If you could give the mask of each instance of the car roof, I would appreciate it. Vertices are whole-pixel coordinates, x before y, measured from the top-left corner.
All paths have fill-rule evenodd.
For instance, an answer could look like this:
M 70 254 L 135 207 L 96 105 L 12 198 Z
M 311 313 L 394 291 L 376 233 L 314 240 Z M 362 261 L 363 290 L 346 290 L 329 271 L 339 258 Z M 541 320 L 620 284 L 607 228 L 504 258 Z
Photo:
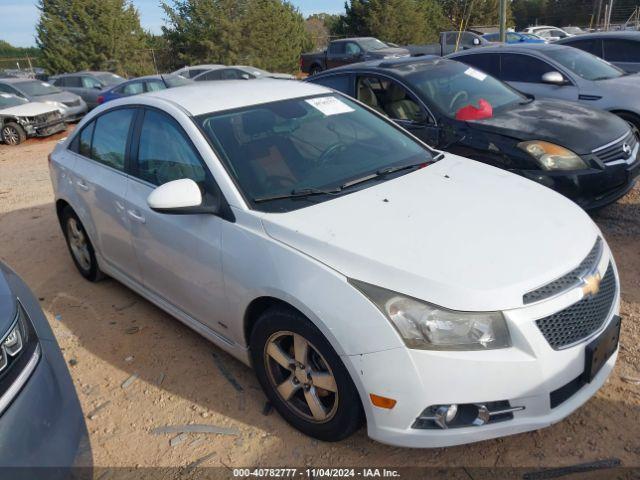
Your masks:
M 5 78 L 0 78 L 0 82 L 5 83 L 22 83 L 28 81 L 41 81 L 39 80 L 34 78 L 26 77 L 9 77 Z
M 606 32 L 597 32 L 587 33 L 564 39 L 559 40 L 557 43 L 563 43 L 568 42 L 572 40 L 575 41 L 584 39 L 603 38 L 618 38 L 635 40 L 640 41 L 640 32 L 636 31 L 608 31 Z
M 370 37 L 354 37 L 341 39 L 337 39 L 332 42 L 339 42 L 356 41 L 373 39 L 377 39 L 374 37 L 368 36 Z
M 255 84 L 242 80 L 229 80 L 222 82 L 199 82 L 189 85 L 143 94 L 146 98 L 155 98 L 179 105 L 191 115 L 196 116 L 201 114 L 228 110 L 284 100 L 331 93 L 329 89 L 313 84 L 301 82 L 292 82 L 288 80 L 266 79 L 260 81 L 260 88 L 255 88 Z M 134 97 L 126 97 L 132 99 L 132 103 L 136 102 Z
M 547 51 L 570 48 L 574 48 L 555 43 L 551 44 L 541 43 L 519 43 L 515 44 L 498 44 L 485 46 L 481 48 L 471 49 L 453 53 L 447 56 L 453 58 L 460 56 L 473 55 L 473 54 L 502 52 L 507 53 L 513 52 L 534 51 L 540 52 L 543 54 Z

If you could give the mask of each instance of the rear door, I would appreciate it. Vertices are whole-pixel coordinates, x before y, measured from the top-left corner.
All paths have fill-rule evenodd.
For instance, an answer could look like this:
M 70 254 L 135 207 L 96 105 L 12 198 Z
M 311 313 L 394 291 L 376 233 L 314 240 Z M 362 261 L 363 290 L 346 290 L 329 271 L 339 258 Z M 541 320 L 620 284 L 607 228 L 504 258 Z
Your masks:
M 82 86 L 82 93 L 78 93 L 83 98 L 90 108 L 92 108 L 98 105 L 98 96 L 100 95 L 103 85 L 96 79 L 92 77 L 84 74 L 81 78 Z
M 508 83 L 513 87 L 521 92 L 535 96 L 537 99 L 544 98 L 553 98 L 574 101 L 578 101 L 579 93 L 579 89 L 564 72 L 560 72 L 564 76 L 568 83 L 564 85 L 558 85 L 545 83 L 541 80 L 545 73 L 559 71 L 557 67 L 537 57 L 531 55 L 516 53 L 504 53 L 500 55 L 500 79 Z
M 166 113 L 149 108 L 145 112 L 136 132 L 137 144 L 134 148 L 127 198 L 127 214 L 132 226 L 133 243 L 140 265 L 144 284 L 148 289 L 179 310 L 224 335 L 218 314 L 224 311 L 225 301 L 221 260 L 221 240 L 223 219 L 212 214 L 174 215 L 154 212 L 147 204 L 148 195 L 158 186 L 173 180 L 189 178 L 198 183 L 205 195 L 220 195 L 212 176 L 196 149 L 178 122 Z
M 636 73 L 640 71 L 640 42 L 624 39 L 609 39 L 607 38 L 602 41 L 603 45 L 603 58 L 607 61 L 630 73 Z
M 327 52 L 326 59 L 326 69 L 332 68 L 343 65 L 347 63 L 346 52 L 346 42 L 341 41 L 331 43 Z
M 140 275 L 133 249 L 130 233 L 130 222 L 125 210 L 125 200 L 128 182 L 125 172 L 125 163 L 128 156 L 132 128 L 137 109 L 133 108 L 117 108 L 104 113 L 83 127 L 79 135 L 78 159 L 75 163 L 71 180 L 80 200 L 79 205 L 75 206 L 82 221 L 93 233 L 92 238 L 104 262 L 112 269 L 139 281 Z

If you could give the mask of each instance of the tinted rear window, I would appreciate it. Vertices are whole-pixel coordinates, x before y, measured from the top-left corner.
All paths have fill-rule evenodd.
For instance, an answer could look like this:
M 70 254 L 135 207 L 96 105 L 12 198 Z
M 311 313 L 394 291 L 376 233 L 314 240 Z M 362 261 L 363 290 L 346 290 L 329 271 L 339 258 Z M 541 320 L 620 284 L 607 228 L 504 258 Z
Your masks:
M 119 109 L 105 114 L 99 117 L 96 122 L 92 145 L 92 158 L 97 161 L 113 168 L 123 171 L 125 162 L 125 155 L 130 125 L 135 113 L 134 109 Z

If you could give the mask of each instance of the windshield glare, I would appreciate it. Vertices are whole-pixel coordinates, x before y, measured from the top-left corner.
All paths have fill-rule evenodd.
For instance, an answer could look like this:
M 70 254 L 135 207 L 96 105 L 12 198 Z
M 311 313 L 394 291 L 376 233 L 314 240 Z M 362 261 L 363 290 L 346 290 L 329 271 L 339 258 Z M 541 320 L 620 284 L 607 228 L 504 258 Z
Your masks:
M 163 78 L 168 87 L 171 88 L 187 85 L 189 85 L 194 82 L 178 75 L 165 75 Z
M 125 80 L 124 78 L 116 74 L 110 73 L 102 73 L 95 75 L 102 84 L 106 86 L 112 86 L 124 82 Z
M 305 189 L 335 189 L 346 183 L 385 168 L 432 161 L 431 151 L 389 123 L 342 96 L 328 95 L 317 97 L 291 99 L 228 112 L 200 115 L 198 122 L 246 196 L 251 200 L 288 194 Z M 329 196 L 315 196 L 296 200 L 286 199 L 254 204 L 254 208 L 266 211 L 287 211 L 306 206 L 313 202 L 329 200 Z M 389 176 L 381 176 L 375 181 L 385 181 Z
M 28 96 L 37 96 L 48 95 L 58 93 L 63 91 L 58 88 L 51 85 L 51 84 L 35 80 L 31 80 L 14 84 L 17 88 Z
M 441 112 L 451 118 L 461 117 L 461 112 L 467 112 L 471 109 L 487 103 L 491 107 L 491 111 L 519 102 L 523 102 L 527 99 L 496 79 L 475 69 L 458 62 L 446 61 L 432 64 L 427 68 L 407 76 L 409 83 L 427 99 L 428 103 L 435 105 Z
M 368 38 L 366 39 L 362 39 L 358 41 L 359 45 L 366 51 L 372 51 L 384 49 L 389 48 L 388 45 L 377 39 L 373 38 Z
M 0 109 L 10 108 L 27 103 L 29 101 L 13 95 L 5 94 L 0 94 Z
M 587 80 L 602 80 L 620 77 L 624 75 L 623 71 L 603 60 L 593 55 L 573 47 L 563 47 L 565 48 L 549 49 L 545 54 L 574 73 Z

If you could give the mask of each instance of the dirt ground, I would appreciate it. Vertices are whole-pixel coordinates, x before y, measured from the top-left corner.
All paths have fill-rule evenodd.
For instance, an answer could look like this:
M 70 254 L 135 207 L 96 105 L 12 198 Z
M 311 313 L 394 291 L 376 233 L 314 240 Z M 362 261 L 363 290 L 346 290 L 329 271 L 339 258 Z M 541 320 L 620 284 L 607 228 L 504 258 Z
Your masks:
M 624 318 L 620 356 L 610 380 L 586 405 L 560 423 L 543 430 L 465 446 L 427 450 L 393 448 L 369 440 L 364 429 L 341 443 L 324 443 L 308 438 L 288 426 L 276 413 L 263 414 L 265 400 L 252 371 L 113 279 L 94 284 L 85 281 L 77 272 L 68 253 L 54 213 L 53 196 L 47 165 L 47 156 L 60 136 L 45 140 L 31 140 L 18 147 L 0 146 L 0 258 L 14 268 L 29 284 L 39 299 L 67 360 L 86 418 L 96 466 L 186 466 L 200 460 L 203 466 L 391 466 L 543 467 L 567 465 L 616 457 L 626 466 L 640 466 L 640 385 L 629 380 L 640 379 L 640 186 L 616 203 L 593 216 L 613 249 L 622 279 L 622 314 Z M 178 424 L 206 424 L 232 429 L 232 435 L 190 434 L 170 442 L 176 435 L 151 433 L 153 428 Z M 212 352 L 243 388 L 236 391 L 215 363 Z

